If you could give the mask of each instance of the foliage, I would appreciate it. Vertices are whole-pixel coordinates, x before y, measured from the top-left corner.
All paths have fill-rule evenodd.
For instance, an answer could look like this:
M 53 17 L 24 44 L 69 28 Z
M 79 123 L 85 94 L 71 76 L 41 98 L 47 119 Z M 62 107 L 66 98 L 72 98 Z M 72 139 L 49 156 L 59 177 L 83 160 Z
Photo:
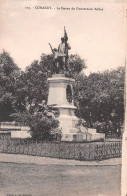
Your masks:
M 68 61 L 68 66 L 70 78 L 71 77 L 75 79 L 77 79 L 78 76 L 81 71 L 85 68 L 86 68 L 85 61 L 82 59 L 81 59 L 79 55 L 75 54 L 76 55 L 70 55 Z
M 87 121 L 90 127 L 96 127 L 97 122 L 101 123 L 101 125 L 105 125 L 103 127 L 103 131 L 108 132 L 109 130 L 113 132 L 117 132 L 117 128 L 120 132 L 120 127 L 122 126 L 124 119 L 124 76 L 125 72 L 124 67 L 120 67 L 116 70 L 108 71 L 106 71 L 102 73 L 93 73 L 91 74 L 87 77 L 82 77 L 80 81 L 77 85 L 78 93 L 81 96 L 75 96 L 76 100 L 78 104 L 78 115 L 83 118 Z
M 28 124 L 30 127 L 32 137 L 36 139 L 52 139 L 51 132 L 53 129 L 57 128 L 59 123 L 55 116 L 59 115 L 57 111 L 53 111 L 47 106 L 45 102 L 41 102 L 43 103 L 38 105 L 34 104 L 34 105 L 30 107 L 29 112 L 30 110 L 30 115 L 31 115 L 29 119 L 28 120 Z
M 48 94 L 48 83 L 47 78 L 52 76 L 53 62 L 53 56 L 51 55 L 42 54 L 40 62 L 38 61 L 33 61 L 31 65 L 30 66 L 26 68 L 26 72 L 22 75 L 23 79 L 22 78 L 22 83 L 24 83 L 24 89 L 27 95 L 27 101 L 30 105 L 34 99 L 37 103 L 39 103 L 43 100 L 46 100 L 47 102 Z M 76 77 L 81 70 L 85 67 L 85 64 L 83 60 L 77 55 L 71 55 L 69 58 L 68 66 L 69 68 L 69 76 L 76 78 Z M 65 73 L 66 75 L 68 74 L 66 73 Z M 26 87 L 26 91 L 25 89 Z
M 51 130 L 50 126 L 55 127 L 56 125 L 54 120 L 48 116 L 49 110 L 45 108 L 46 114 L 44 111 L 40 112 L 38 108 L 42 101 L 43 100 L 47 101 L 48 95 L 48 83 L 47 78 L 51 77 L 53 68 L 53 56 L 44 54 L 41 55 L 40 61 L 35 60 L 27 67 L 25 72 L 21 72 L 8 52 L 3 51 L 0 55 L 0 121 L 10 121 L 16 119 L 31 126 L 32 134 L 36 132 L 35 137 L 40 135 L 36 133 L 42 131 L 46 133 L 46 126 L 48 134 Z M 115 133 L 120 132 L 123 124 L 124 118 L 124 83 L 125 71 L 124 67 L 119 67 L 118 69 L 104 72 L 92 73 L 87 77 L 82 70 L 86 67 L 84 60 L 81 59 L 79 55 L 70 55 L 68 61 L 68 65 L 69 73 L 65 72 L 65 75 L 74 78 L 75 82 L 73 88 L 73 92 L 74 102 L 77 107 L 76 115 L 86 121 L 88 127 L 95 127 L 98 131 L 108 133 L 109 131 Z M 42 107 L 44 110 L 44 106 Z
M 10 54 L 4 51 L 0 54 L 0 121 L 7 121 L 12 119 L 8 116 L 16 110 L 16 104 L 15 106 L 16 100 L 16 84 L 18 79 L 20 75 L 20 70 L 14 62 L 14 61 L 10 56 Z
M 40 104 L 38 104 L 34 102 L 30 105 L 29 104 L 28 110 L 22 113 L 20 113 L 12 114 L 12 115 L 18 122 L 22 122 L 25 125 L 30 127 L 30 132 L 32 136 L 33 139 L 42 140 L 53 139 L 53 134 L 51 134 L 52 130 L 58 127 L 59 123 L 56 117 L 59 114 L 57 110 L 55 111 L 54 109 L 53 111 L 47 106 L 45 101 L 44 101 Z
M 45 69 L 38 61 L 34 61 L 29 67 L 27 67 L 25 74 L 24 72 L 24 77 L 23 81 L 25 78 L 25 85 L 27 92 L 27 101 L 30 105 L 34 99 L 37 103 L 41 103 L 42 100 L 47 100 L 48 92 L 48 87 L 47 74 Z

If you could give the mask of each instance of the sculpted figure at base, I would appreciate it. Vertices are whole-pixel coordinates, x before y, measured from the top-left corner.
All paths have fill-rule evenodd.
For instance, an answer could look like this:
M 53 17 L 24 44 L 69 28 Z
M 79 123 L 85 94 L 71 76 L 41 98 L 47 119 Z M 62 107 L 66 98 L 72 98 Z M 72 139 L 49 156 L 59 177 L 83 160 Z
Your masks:
M 68 41 L 68 37 L 64 26 L 64 37 L 61 38 L 61 42 L 58 47 L 58 49 L 54 48 L 54 50 L 51 45 L 52 44 L 49 44 L 52 51 L 54 60 L 53 65 L 53 71 L 51 72 L 56 73 L 64 73 L 64 71 L 68 71 L 67 62 L 68 64 L 68 50 L 72 49 L 71 48 L 68 42 L 66 41 Z
M 53 54 L 53 60 L 54 58 L 52 69 L 52 74 L 54 74 L 57 73 L 55 74 L 59 73 L 59 69 L 58 71 L 59 67 L 59 62 L 58 51 L 55 47 L 54 50 L 49 42 L 49 44 Z

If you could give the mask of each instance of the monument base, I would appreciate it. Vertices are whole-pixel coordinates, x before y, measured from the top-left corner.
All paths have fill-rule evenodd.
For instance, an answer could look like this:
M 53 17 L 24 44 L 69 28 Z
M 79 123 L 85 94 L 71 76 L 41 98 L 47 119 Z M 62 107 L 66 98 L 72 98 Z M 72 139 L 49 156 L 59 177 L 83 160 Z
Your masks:
M 31 132 L 25 131 L 11 131 L 11 138 L 19 138 L 23 139 L 30 138 L 32 137 L 30 133 Z
M 65 77 L 63 74 L 54 74 L 52 78 L 48 78 L 49 84 L 49 92 L 48 101 L 48 105 L 53 108 L 57 108 L 59 111 L 60 115 L 58 119 L 59 121 L 59 126 L 62 132 L 62 136 L 61 140 L 64 141 L 71 141 L 75 140 L 75 138 L 78 132 L 78 130 L 76 127 L 76 126 L 78 123 L 78 119 L 75 115 L 74 112 L 76 108 L 74 105 L 73 98 L 73 84 L 75 80 L 74 79 Z
M 52 78 L 48 78 L 49 84 L 49 88 L 48 105 L 53 108 L 57 108 L 59 111 L 60 115 L 58 119 L 59 121 L 59 126 L 62 133 L 61 141 L 89 141 L 103 139 L 105 135 L 96 133 L 96 130 L 92 130 L 92 132 L 89 130 L 88 132 L 83 130 L 80 130 L 79 126 L 78 128 L 77 126 L 79 119 L 76 117 L 74 112 L 76 108 L 74 105 L 73 96 L 73 84 L 75 81 L 74 79 L 65 77 L 64 74 L 54 74 Z
M 78 133 L 63 133 L 62 136 L 61 141 L 71 141 L 69 142 L 73 141 L 77 141 L 78 135 Z
M 77 137 L 76 136 L 79 130 L 76 126 L 77 126 L 78 122 L 79 119 L 75 116 L 74 111 L 75 107 L 73 106 L 66 105 L 63 105 L 59 106 L 54 106 L 54 108 L 58 108 L 60 113 L 60 115 L 58 119 L 60 124 L 59 123 L 59 127 L 60 127 L 62 132 L 62 136 L 61 140 L 64 141 L 75 141 Z

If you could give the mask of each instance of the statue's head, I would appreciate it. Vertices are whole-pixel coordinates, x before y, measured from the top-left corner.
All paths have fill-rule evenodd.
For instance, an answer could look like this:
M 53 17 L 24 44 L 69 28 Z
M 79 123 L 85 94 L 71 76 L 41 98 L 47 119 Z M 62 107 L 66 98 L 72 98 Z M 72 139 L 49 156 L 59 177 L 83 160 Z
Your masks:
M 58 51 L 57 48 L 52 49 L 56 52 Z
M 66 40 L 64 39 L 66 38 L 62 37 L 61 38 L 62 43 Z

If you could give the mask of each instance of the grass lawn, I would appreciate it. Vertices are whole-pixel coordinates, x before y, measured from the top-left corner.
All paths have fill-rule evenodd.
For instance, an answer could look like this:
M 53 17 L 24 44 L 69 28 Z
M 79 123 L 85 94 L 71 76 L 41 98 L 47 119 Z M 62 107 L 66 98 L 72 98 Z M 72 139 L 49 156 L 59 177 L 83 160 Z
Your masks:
M 121 167 L 120 165 L 114 166 L 80 166 L 46 165 L 23 164 L 11 163 L 0 163 L 0 196 L 120 196 Z

